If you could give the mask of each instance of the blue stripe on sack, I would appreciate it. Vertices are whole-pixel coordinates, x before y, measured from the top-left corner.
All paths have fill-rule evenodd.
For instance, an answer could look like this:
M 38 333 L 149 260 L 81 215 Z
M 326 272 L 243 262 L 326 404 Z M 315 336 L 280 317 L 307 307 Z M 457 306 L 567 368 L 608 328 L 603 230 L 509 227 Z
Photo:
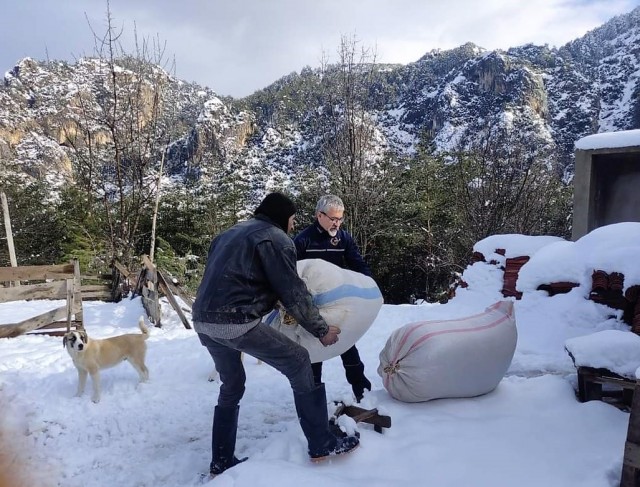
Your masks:
M 343 285 L 329 291 L 312 296 L 314 304 L 319 307 L 346 298 L 375 299 L 381 298 L 382 296 L 378 288 L 363 288 L 352 285 Z M 264 317 L 263 321 L 266 325 L 271 326 L 278 315 L 280 311 L 274 310 Z
M 372 288 L 363 288 L 353 285 L 343 285 L 329 291 L 312 296 L 315 306 L 322 306 L 341 299 L 354 297 L 364 299 L 379 299 L 381 296 L 380 290 L 376 287 Z
M 265 324 L 270 326 L 273 324 L 272 323 L 278 315 L 279 313 L 278 309 L 274 310 L 265 317 L 263 321 Z

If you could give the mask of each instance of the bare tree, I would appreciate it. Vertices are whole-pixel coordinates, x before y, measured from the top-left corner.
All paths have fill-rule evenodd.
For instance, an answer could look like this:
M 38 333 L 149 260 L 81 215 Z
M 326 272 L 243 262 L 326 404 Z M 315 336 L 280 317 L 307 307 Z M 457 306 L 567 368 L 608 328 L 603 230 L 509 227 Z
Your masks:
M 159 177 L 172 130 L 171 111 L 166 108 L 170 77 L 165 69 L 165 48 L 157 39 L 140 41 L 134 31 L 135 53 L 127 54 L 120 44 L 123 29 L 117 30 L 108 8 L 105 34 L 99 37 L 92 28 L 96 42 L 95 57 L 82 60 L 92 72 L 92 84 L 78 86 L 70 120 L 66 125 L 67 142 L 70 147 L 77 181 L 85 189 L 88 202 L 97 194 L 101 204 L 105 231 L 105 239 L 110 256 L 129 262 L 141 237 L 139 231 L 142 219 L 150 214 L 153 194 L 159 191 Z
M 458 222 L 469 247 L 477 241 L 494 234 L 506 233 L 566 235 L 567 229 L 566 217 L 569 213 L 570 192 L 560 179 L 559 170 L 548 147 L 541 141 L 532 139 L 522 129 L 493 125 L 481 137 L 452 153 L 450 163 L 450 183 Z
M 393 159 L 379 149 L 378 141 L 380 137 L 371 109 L 371 92 L 378 75 L 375 51 L 361 46 L 355 37 L 342 36 L 336 64 L 330 64 L 325 56 L 322 62 L 322 84 L 320 125 L 318 129 L 321 134 L 325 161 L 330 174 L 330 188 L 344 200 L 347 212 L 346 227 L 354 236 L 363 253 L 367 253 L 374 239 L 385 232 L 391 222 L 381 221 L 376 218 L 379 206 L 389 201 L 389 192 L 393 190 L 394 182 L 399 170 Z

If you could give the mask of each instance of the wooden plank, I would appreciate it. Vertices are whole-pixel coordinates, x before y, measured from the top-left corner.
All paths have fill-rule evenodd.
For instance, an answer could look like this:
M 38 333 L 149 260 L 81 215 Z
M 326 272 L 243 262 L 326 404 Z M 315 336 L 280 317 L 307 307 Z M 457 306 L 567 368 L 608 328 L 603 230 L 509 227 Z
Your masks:
M 118 261 L 117 260 L 113 262 L 113 266 L 126 278 L 129 279 L 132 274 L 129 270 Z
M 0 267 L 0 282 L 20 280 L 28 281 L 31 280 L 62 279 L 73 278 L 73 264 L 62 264 L 60 265 L 34 266 L 4 267 Z
M 170 280 L 166 279 L 162 272 L 158 270 L 158 280 L 162 279 L 165 283 L 167 287 L 171 290 L 174 295 L 178 295 L 191 309 L 193 306 L 193 299 L 189 296 L 186 293 L 176 286 Z
M 111 301 L 112 295 L 111 291 L 92 291 L 88 292 L 82 292 L 82 300 L 99 300 L 108 302 Z
M 81 277 L 79 261 L 76 259 L 72 259 L 70 262 L 73 267 L 73 283 L 74 287 L 73 300 L 73 311 L 75 319 L 80 322 L 80 328 L 84 330 L 83 311 L 82 303 L 81 282 Z
M 149 319 L 155 326 L 159 327 L 161 326 L 161 322 L 158 311 L 154 304 L 153 300 L 145 299 L 143 297 L 142 302 L 143 306 L 147 313 Z
M 63 336 L 68 332 L 64 329 L 48 330 L 39 331 L 43 329 L 42 328 L 36 331 L 29 332 L 28 335 L 38 335 L 57 336 Z
M 107 285 L 100 284 L 97 284 L 93 285 L 82 285 L 81 288 L 81 292 L 84 294 L 86 292 L 102 291 L 110 293 L 111 289 L 111 287 Z
M 141 294 L 144 299 L 151 300 L 157 300 L 157 293 L 153 290 L 147 287 L 143 287 L 142 289 L 142 293 Z
M 66 279 L 66 295 L 67 293 L 66 300 L 66 332 L 70 331 L 71 320 L 72 320 L 74 292 L 74 279 Z
M 169 302 L 176 312 L 180 318 L 183 324 L 187 329 L 191 329 L 191 325 L 182 311 L 174 296 L 166 282 L 166 280 L 162 274 L 162 273 L 158 271 L 158 280 L 159 290 L 163 292 L 167 298 Z
M 624 454 L 620 487 L 640 487 L 640 469 L 634 465 L 640 465 L 637 447 L 640 443 L 640 383 L 636 381 L 636 386 L 632 403 L 631 411 L 629 419 L 627 435 Z
M 146 275 L 146 269 L 143 267 L 138 274 L 137 281 L 132 293 L 131 298 L 132 299 L 137 295 L 141 294 L 144 287 L 144 283 L 146 279 L 145 277 Z
M 591 382 L 599 384 L 614 384 L 626 389 L 631 389 L 631 390 L 635 389 L 635 381 L 629 380 L 631 379 L 608 377 L 591 377 Z
M 632 404 L 631 412 L 629 422 L 627 440 L 640 445 L 640 383 L 636 383 L 636 387 Z
M 9 338 L 18 336 L 32 330 L 40 328 L 53 322 L 66 319 L 66 305 L 54 309 L 37 316 L 25 320 L 16 324 L 6 325 L 0 325 L 0 338 Z
M 632 467 L 635 469 L 640 469 L 640 445 L 628 441 L 625 443 L 624 458 L 624 464 Z
M 155 283 L 157 281 L 156 274 L 156 268 L 147 255 L 143 255 L 142 257 L 143 265 L 148 271 L 147 275 L 147 279 Z
M 49 330 L 62 329 L 66 332 L 66 322 L 62 321 L 57 321 L 40 327 L 36 330 L 30 332 L 27 334 L 36 334 L 40 330 Z M 80 323 L 75 320 L 71 320 L 71 325 L 77 328 Z
M 82 282 L 83 281 L 112 281 L 113 277 L 111 274 L 100 274 L 98 275 L 81 275 Z
M 24 285 L 19 287 L 9 288 L 0 288 L 0 302 L 7 302 L 30 299 L 64 299 L 66 296 L 66 282 L 61 280 L 52 282 Z
M 4 222 L 5 232 L 8 246 L 10 261 L 12 267 L 17 267 L 17 261 L 14 244 L 11 223 L 10 214 L 8 205 L 8 201 L 6 195 L 4 191 L 0 191 L 0 200 L 2 205 Z
M 10 214 L 7 200 L 6 195 L 4 191 L 0 191 L 0 198 L 3 210 L 5 233 L 8 246 L 10 261 L 12 267 L 17 267 L 17 260 L 16 256 L 12 230 L 11 223 Z M 13 285 L 17 287 L 21 285 L 20 281 L 14 281 Z
M 391 428 L 391 420 L 390 416 L 384 415 L 380 415 L 376 408 L 369 410 L 355 406 L 349 405 L 350 406 L 345 406 L 343 414 L 345 414 L 352 418 L 357 422 L 363 422 L 386 428 Z

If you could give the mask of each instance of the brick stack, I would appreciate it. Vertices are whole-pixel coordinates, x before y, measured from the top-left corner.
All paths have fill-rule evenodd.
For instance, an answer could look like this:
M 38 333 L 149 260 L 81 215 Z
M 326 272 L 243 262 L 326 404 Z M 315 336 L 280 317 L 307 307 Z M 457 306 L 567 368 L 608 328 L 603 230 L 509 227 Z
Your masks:
M 601 270 L 594 270 L 592 274 L 592 288 L 589 295 L 589 299 L 595 302 L 606 305 L 615 309 L 626 309 L 629 304 L 627 300 L 623 295 L 622 291 L 624 283 L 624 275 L 620 273 L 614 272 L 610 274 Z
M 634 333 L 640 334 L 640 285 L 630 286 L 623 294 L 624 282 L 624 274 L 616 272 L 608 273 L 601 270 L 594 270 L 592 274 L 592 288 L 588 298 L 595 302 L 606 305 L 615 309 L 623 310 L 623 321 L 631 326 Z
M 506 260 L 504 273 L 502 293 L 504 297 L 514 297 L 521 300 L 522 292 L 516 290 L 516 286 L 519 272 L 521 268 L 531 258 L 528 256 L 519 256 L 521 257 L 507 258 Z
M 623 320 L 631 326 L 633 332 L 640 335 L 640 285 L 633 285 L 628 288 L 625 293 L 625 298 L 629 304 L 628 305 L 623 316 Z

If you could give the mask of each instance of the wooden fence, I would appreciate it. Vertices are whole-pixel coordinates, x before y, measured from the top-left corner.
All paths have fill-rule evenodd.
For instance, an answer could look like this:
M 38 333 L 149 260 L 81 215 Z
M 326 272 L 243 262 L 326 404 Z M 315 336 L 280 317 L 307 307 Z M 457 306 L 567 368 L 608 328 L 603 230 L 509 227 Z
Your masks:
M 137 294 L 141 295 L 143 305 L 151 322 L 156 326 L 161 327 L 161 317 L 159 297 L 161 293 L 164 295 L 181 320 L 186 329 L 190 329 L 191 326 L 183 311 L 191 311 L 193 300 L 170 281 L 164 275 L 151 261 L 148 256 L 142 255 L 142 267 L 138 275 L 132 296 L 133 297 Z M 127 277 L 131 278 L 131 273 L 120 265 L 118 265 L 120 272 Z M 177 294 L 189 308 L 184 310 L 175 298 Z
M 44 334 L 61 335 L 72 327 L 84 329 L 82 307 L 81 280 L 78 260 L 73 260 L 68 264 L 54 265 L 5 267 L 0 267 L 0 282 L 8 286 L 12 283 L 19 284 L 12 287 L 0 287 L 0 303 L 11 302 L 21 300 L 38 299 L 67 300 L 65 305 L 16 323 L 4 324 L 0 325 L 0 338 L 15 337 L 34 330 L 45 330 Z

